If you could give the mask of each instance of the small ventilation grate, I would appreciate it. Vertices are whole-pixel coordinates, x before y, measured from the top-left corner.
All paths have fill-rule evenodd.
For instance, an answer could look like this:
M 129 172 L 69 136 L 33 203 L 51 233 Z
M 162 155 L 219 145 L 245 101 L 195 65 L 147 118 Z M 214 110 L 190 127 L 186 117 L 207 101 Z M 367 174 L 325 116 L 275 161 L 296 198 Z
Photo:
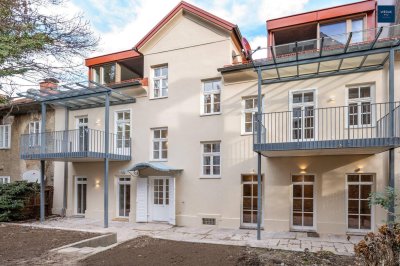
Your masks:
M 202 218 L 202 224 L 205 225 L 216 225 L 216 219 L 214 218 Z

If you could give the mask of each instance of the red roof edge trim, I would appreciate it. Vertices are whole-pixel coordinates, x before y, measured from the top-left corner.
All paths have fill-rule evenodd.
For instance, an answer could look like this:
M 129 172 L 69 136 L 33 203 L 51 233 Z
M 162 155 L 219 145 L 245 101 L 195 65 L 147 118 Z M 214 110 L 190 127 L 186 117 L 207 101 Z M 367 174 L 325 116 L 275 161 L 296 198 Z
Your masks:
M 134 50 L 130 49 L 131 50 L 128 50 L 112 53 L 85 59 L 85 66 L 89 67 L 92 66 L 106 63 L 118 61 L 131 58 L 140 57 L 141 55 L 140 53 Z

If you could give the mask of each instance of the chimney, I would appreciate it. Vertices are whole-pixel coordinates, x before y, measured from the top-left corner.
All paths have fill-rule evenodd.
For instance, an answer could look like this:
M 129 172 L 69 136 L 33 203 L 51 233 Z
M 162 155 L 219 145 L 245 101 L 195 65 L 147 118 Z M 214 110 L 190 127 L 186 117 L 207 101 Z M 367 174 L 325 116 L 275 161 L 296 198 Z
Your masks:
M 59 81 L 57 79 L 51 78 L 47 78 L 45 79 L 39 83 L 40 91 L 44 91 L 56 89 L 58 86 Z

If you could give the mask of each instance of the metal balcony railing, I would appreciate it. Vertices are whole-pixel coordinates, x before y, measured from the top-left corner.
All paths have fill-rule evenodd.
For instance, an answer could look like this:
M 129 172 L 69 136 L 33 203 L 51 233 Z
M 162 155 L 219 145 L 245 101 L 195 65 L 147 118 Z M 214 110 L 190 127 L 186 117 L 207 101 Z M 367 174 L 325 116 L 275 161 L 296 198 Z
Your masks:
M 43 159 L 66 160 L 76 158 L 96 158 L 100 159 L 105 158 L 105 132 L 98 130 L 81 128 L 83 129 L 59 131 L 20 135 L 20 154 L 22 159 Z M 113 160 L 130 160 L 131 156 L 131 139 L 120 137 L 117 134 L 109 133 L 109 142 L 108 157 Z
M 302 149 L 351 148 L 384 147 L 400 146 L 400 106 L 399 102 L 386 103 L 378 103 L 360 102 L 358 103 L 352 103 L 347 106 L 332 107 L 324 108 L 315 108 L 312 106 L 294 107 L 292 111 L 274 112 L 255 115 L 254 139 L 254 149 L 257 151 L 278 151 Z M 260 135 L 258 132 L 258 127 L 260 127 Z
M 400 24 L 398 25 L 387 26 L 376 28 L 368 29 L 335 35 L 327 36 L 322 36 L 319 38 L 271 46 L 267 47 L 267 58 L 257 59 L 255 61 L 262 64 L 272 64 L 288 62 L 295 60 L 309 59 L 352 52 L 363 51 L 373 49 L 393 47 L 400 45 Z

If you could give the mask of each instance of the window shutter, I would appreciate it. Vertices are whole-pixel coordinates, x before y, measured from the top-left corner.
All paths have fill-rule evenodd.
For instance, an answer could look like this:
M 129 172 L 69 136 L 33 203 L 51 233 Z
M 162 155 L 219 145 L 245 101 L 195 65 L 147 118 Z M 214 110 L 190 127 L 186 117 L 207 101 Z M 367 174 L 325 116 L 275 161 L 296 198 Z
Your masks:
M 137 189 L 136 210 L 136 222 L 147 222 L 148 220 L 148 211 L 147 207 L 148 203 L 148 178 L 142 178 L 138 177 L 137 180 Z
M 6 127 L 7 136 L 6 134 L 6 141 L 5 141 L 7 149 L 8 148 L 10 148 L 11 144 L 11 127 L 12 126 L 8 125 Z

